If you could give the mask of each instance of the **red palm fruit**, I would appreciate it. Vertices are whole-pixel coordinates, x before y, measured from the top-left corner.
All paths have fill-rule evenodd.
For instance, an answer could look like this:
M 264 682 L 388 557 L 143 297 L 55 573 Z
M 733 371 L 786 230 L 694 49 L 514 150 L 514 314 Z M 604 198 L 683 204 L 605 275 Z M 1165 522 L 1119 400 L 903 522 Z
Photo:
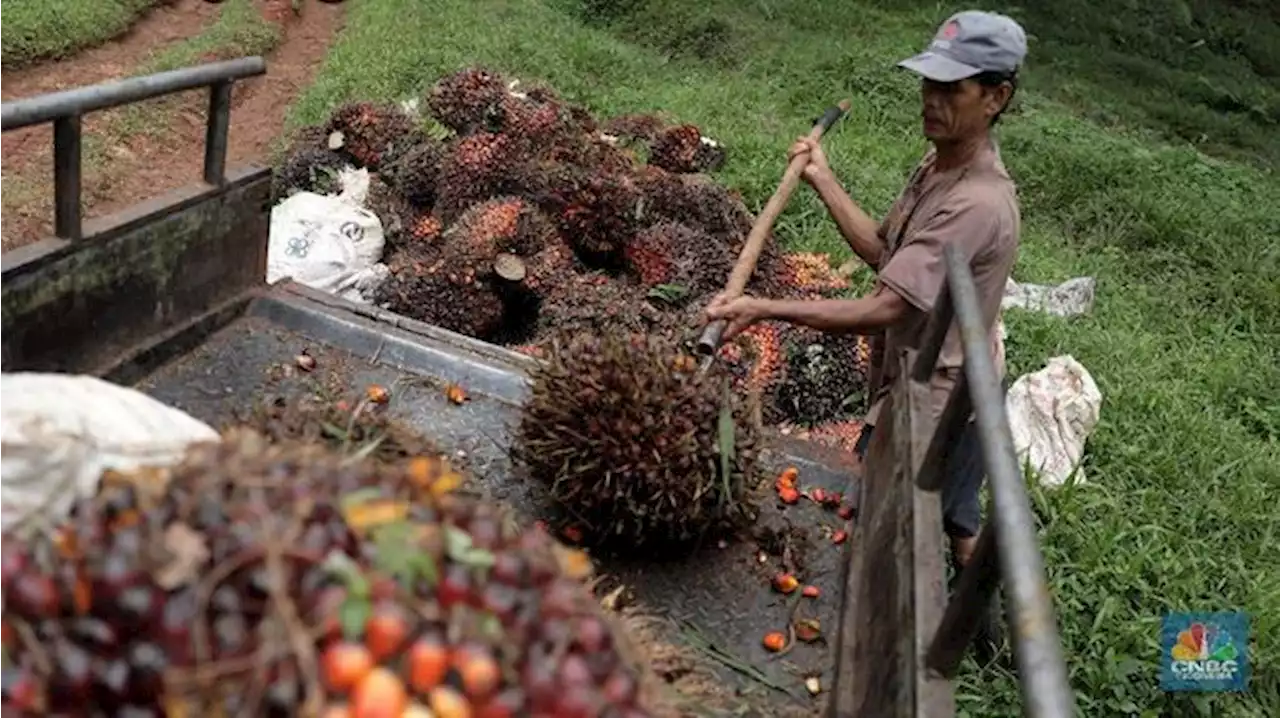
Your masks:
M 406 656 L 409 684 L 415 694 L 426 695 L 444 681 L 449 669 L 449 651 L 441 637 L 433 633 L 427 633 L 415 640 L 408 649 Z
M 383 602 L 375 606 L 365 625 L 365 643 L 375 661 L 379 662 L 397 653 L 411 632 L 410 619 L 395 603 Z
M 374 667 L 374 659 L 371 653 L 365 646 L 355 643 L 341 642 L 330 646 L 321 656 L 321 669 L 326 686 L 331 690 L 338 693 L 346 693 L 362 680 Z
M 460 677 L 463 690 L 468 698 L 474 701 L 480 701 L 487 698 L 497 690 L 502 678 L 500 667 L 489 652 L 480 646 L 468 645 L 457 648 L 451 657 L 451 665 Z

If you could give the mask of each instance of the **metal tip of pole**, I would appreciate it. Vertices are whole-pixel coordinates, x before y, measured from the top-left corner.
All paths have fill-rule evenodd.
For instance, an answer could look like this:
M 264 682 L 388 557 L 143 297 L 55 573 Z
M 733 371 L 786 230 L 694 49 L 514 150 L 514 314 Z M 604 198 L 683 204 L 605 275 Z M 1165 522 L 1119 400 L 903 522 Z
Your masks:
M 706 374 L 710 369 L 715 359 L 715 354 L 708 354 L 703 359 L 698 370 L 698 375 L 701 376 Z

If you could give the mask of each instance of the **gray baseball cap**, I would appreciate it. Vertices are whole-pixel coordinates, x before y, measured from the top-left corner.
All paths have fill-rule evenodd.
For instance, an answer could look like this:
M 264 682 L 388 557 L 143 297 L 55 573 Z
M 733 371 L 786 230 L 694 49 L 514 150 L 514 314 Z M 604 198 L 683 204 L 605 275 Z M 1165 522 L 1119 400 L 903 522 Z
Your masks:
M 980 11 L 964 11 L 951 16 L 939 29 L 929 46 L 924 52 L 898 63 L 899 67 L 911 70 L 929 79 L 939 82 L 954 82 L 986 72 L 1012 73 L 1019 68 L 1026 55 L 1027 45 L 1025 32 L 1016 21 L 1003 15 Z

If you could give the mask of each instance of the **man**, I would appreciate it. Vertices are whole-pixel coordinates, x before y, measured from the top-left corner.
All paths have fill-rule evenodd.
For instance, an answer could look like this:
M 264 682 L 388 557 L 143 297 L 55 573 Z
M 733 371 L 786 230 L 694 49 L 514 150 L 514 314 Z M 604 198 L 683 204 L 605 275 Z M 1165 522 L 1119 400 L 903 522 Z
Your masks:
M 883 334 L 872 361 L 884 368 L 873 389 L 872 403 L 857 449 L 862 457 L 897 369 L 893 360 L 901 348 L 918 346 L 945 275 L 943 250 L 946 245 L 958 245 L 969 258 L 986 324 L 993 330 L 993 347 L 1001 344 L 995 328 L 1003 292 L 1015 259 L 1019 238 L 1020 215 L 1014 187 L 991 137 L 991 129 L 1010 102 L 1026 50 L 1025 31 L 1009 17 L 970 10 L 948 18 L 925 51 L 898 64 L 921 76 L 923 133 L 932 145 L 882 223 L 876 224 L 840 186 L 819 144 L 802 137 L 790 150 L 789 157 L 808 156 L 802 177 L 818 192 L 853 251 L 879 275 L 874 293 L 855 300 L 786 301 L 748 297 L 714 299 L 706 311 L 710 319 L 727 319 L 726 339 L 757 321 L 777 319 L 826 331 Z M 951 452 L 942 500 L 945 525 L 957 568 L 967 564 L 973 555 L 980 519 L 979 493 L 984 471 L 972 420 L 960 442 Z M 937 420 L 962 366 L 963 355 L 957 329 L 953 326 L 947 337 L 931 384 L 933 419 Z M 997 367 L 1003 372 L 1001 351 L 997 351 Z

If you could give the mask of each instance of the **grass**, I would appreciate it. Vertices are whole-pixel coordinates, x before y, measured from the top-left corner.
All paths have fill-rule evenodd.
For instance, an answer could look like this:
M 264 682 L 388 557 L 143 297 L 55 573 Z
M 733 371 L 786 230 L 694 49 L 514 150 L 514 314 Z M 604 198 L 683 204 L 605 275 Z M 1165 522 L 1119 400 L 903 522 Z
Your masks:
M 1087 316 L 1068 320 L 1015 311 L 1007 316 L 1011 371 L 1036 371 L 1051 357 L 1069 353 L 1090 370 L 1106 397 L 1084 468 L 1090 483 L 1033 493 L 1056 608 L 1082 716 L 1261 716 L 1280 702 L 1280 557 L 1274 549 L 1280 524 L 1280 290 L 1280 229 L 1275 75 L 1280 35 L 1267 2 L 1116 2 L 1101 11 L 1080 0 L 1026 3 L 1018 14 L 1034 38 L 1028 72 L 1017 106 L 1000 131 L 1003 153 L 1021 191 L 1025 232 L 1015 278 L 1045 284 L 1090 274 L 1099 280 L 1097 307 Z M 851 116 L 826 141 L 833 162 L 855 198 L 876 216 L 883 214 L 922 151 L 915 83 L 891 64 L 918 49 L 955 4 L 869 2 L 610 0 L 521 2 L 497 0 L 368 0 L 350 5 L 343 35 L 291 117 L 293 125 L 319 121 L 339 102 L 355 99 L 397 99 L 422 92 L 439 74 L 476 62 L 547 83 L 600 114 L 662 110 L 699 125 L 728 145 L 731 159 L 719 176 L 760 208 L 781 176 L 784 149 L 829 104 L 847 94 L 855 99 Z M 1165 694 L 1158 687 L 1160 618 L 1171 610 L 1243 610 L 1252 614 L 1252 682 L 1249 694 Z M 777 235 L 789 248 L 828 251 L 837 263 L 850 256 L 812 192 L 801 191 L 777 226 Z M 960 713 L 967 716 L 1020 715 L 1017 681 L 1002 669 L 968 666 L 957 686 Z
M 36 61 L 64 57 L 82 49 L 100 44 L 124 32 L 148 10 L 169 0 L 10 0 L 9 11 L 4 16 L 3 38 L 0 42 L 0 62 L 6 69 L 32 63 Z
M 213 24 L 196 36 L 175 44 L 151 56 L 137 74 L 157 73 L 208 62 L 264 54 L 273 49 L 280 40 L 281 31 L 279 26 L 266 20 L 251 0 L 224 0 L 218 18 Z
M 150 55 L 133 74 L 142 75 L 163 72 L 210 62 L 269 53 L 281 40 L 281 27 L 265 19 L 252 0 L 226 0 L 220 5 L 218 18 L 199 34 L 166 47 Z M 156 109 L 173 106 L 175 98 L 168 97 L 131 105 L 123 109 L 110 130 L 119 135 L 154 131 L 166 125 L 165 115 Z

